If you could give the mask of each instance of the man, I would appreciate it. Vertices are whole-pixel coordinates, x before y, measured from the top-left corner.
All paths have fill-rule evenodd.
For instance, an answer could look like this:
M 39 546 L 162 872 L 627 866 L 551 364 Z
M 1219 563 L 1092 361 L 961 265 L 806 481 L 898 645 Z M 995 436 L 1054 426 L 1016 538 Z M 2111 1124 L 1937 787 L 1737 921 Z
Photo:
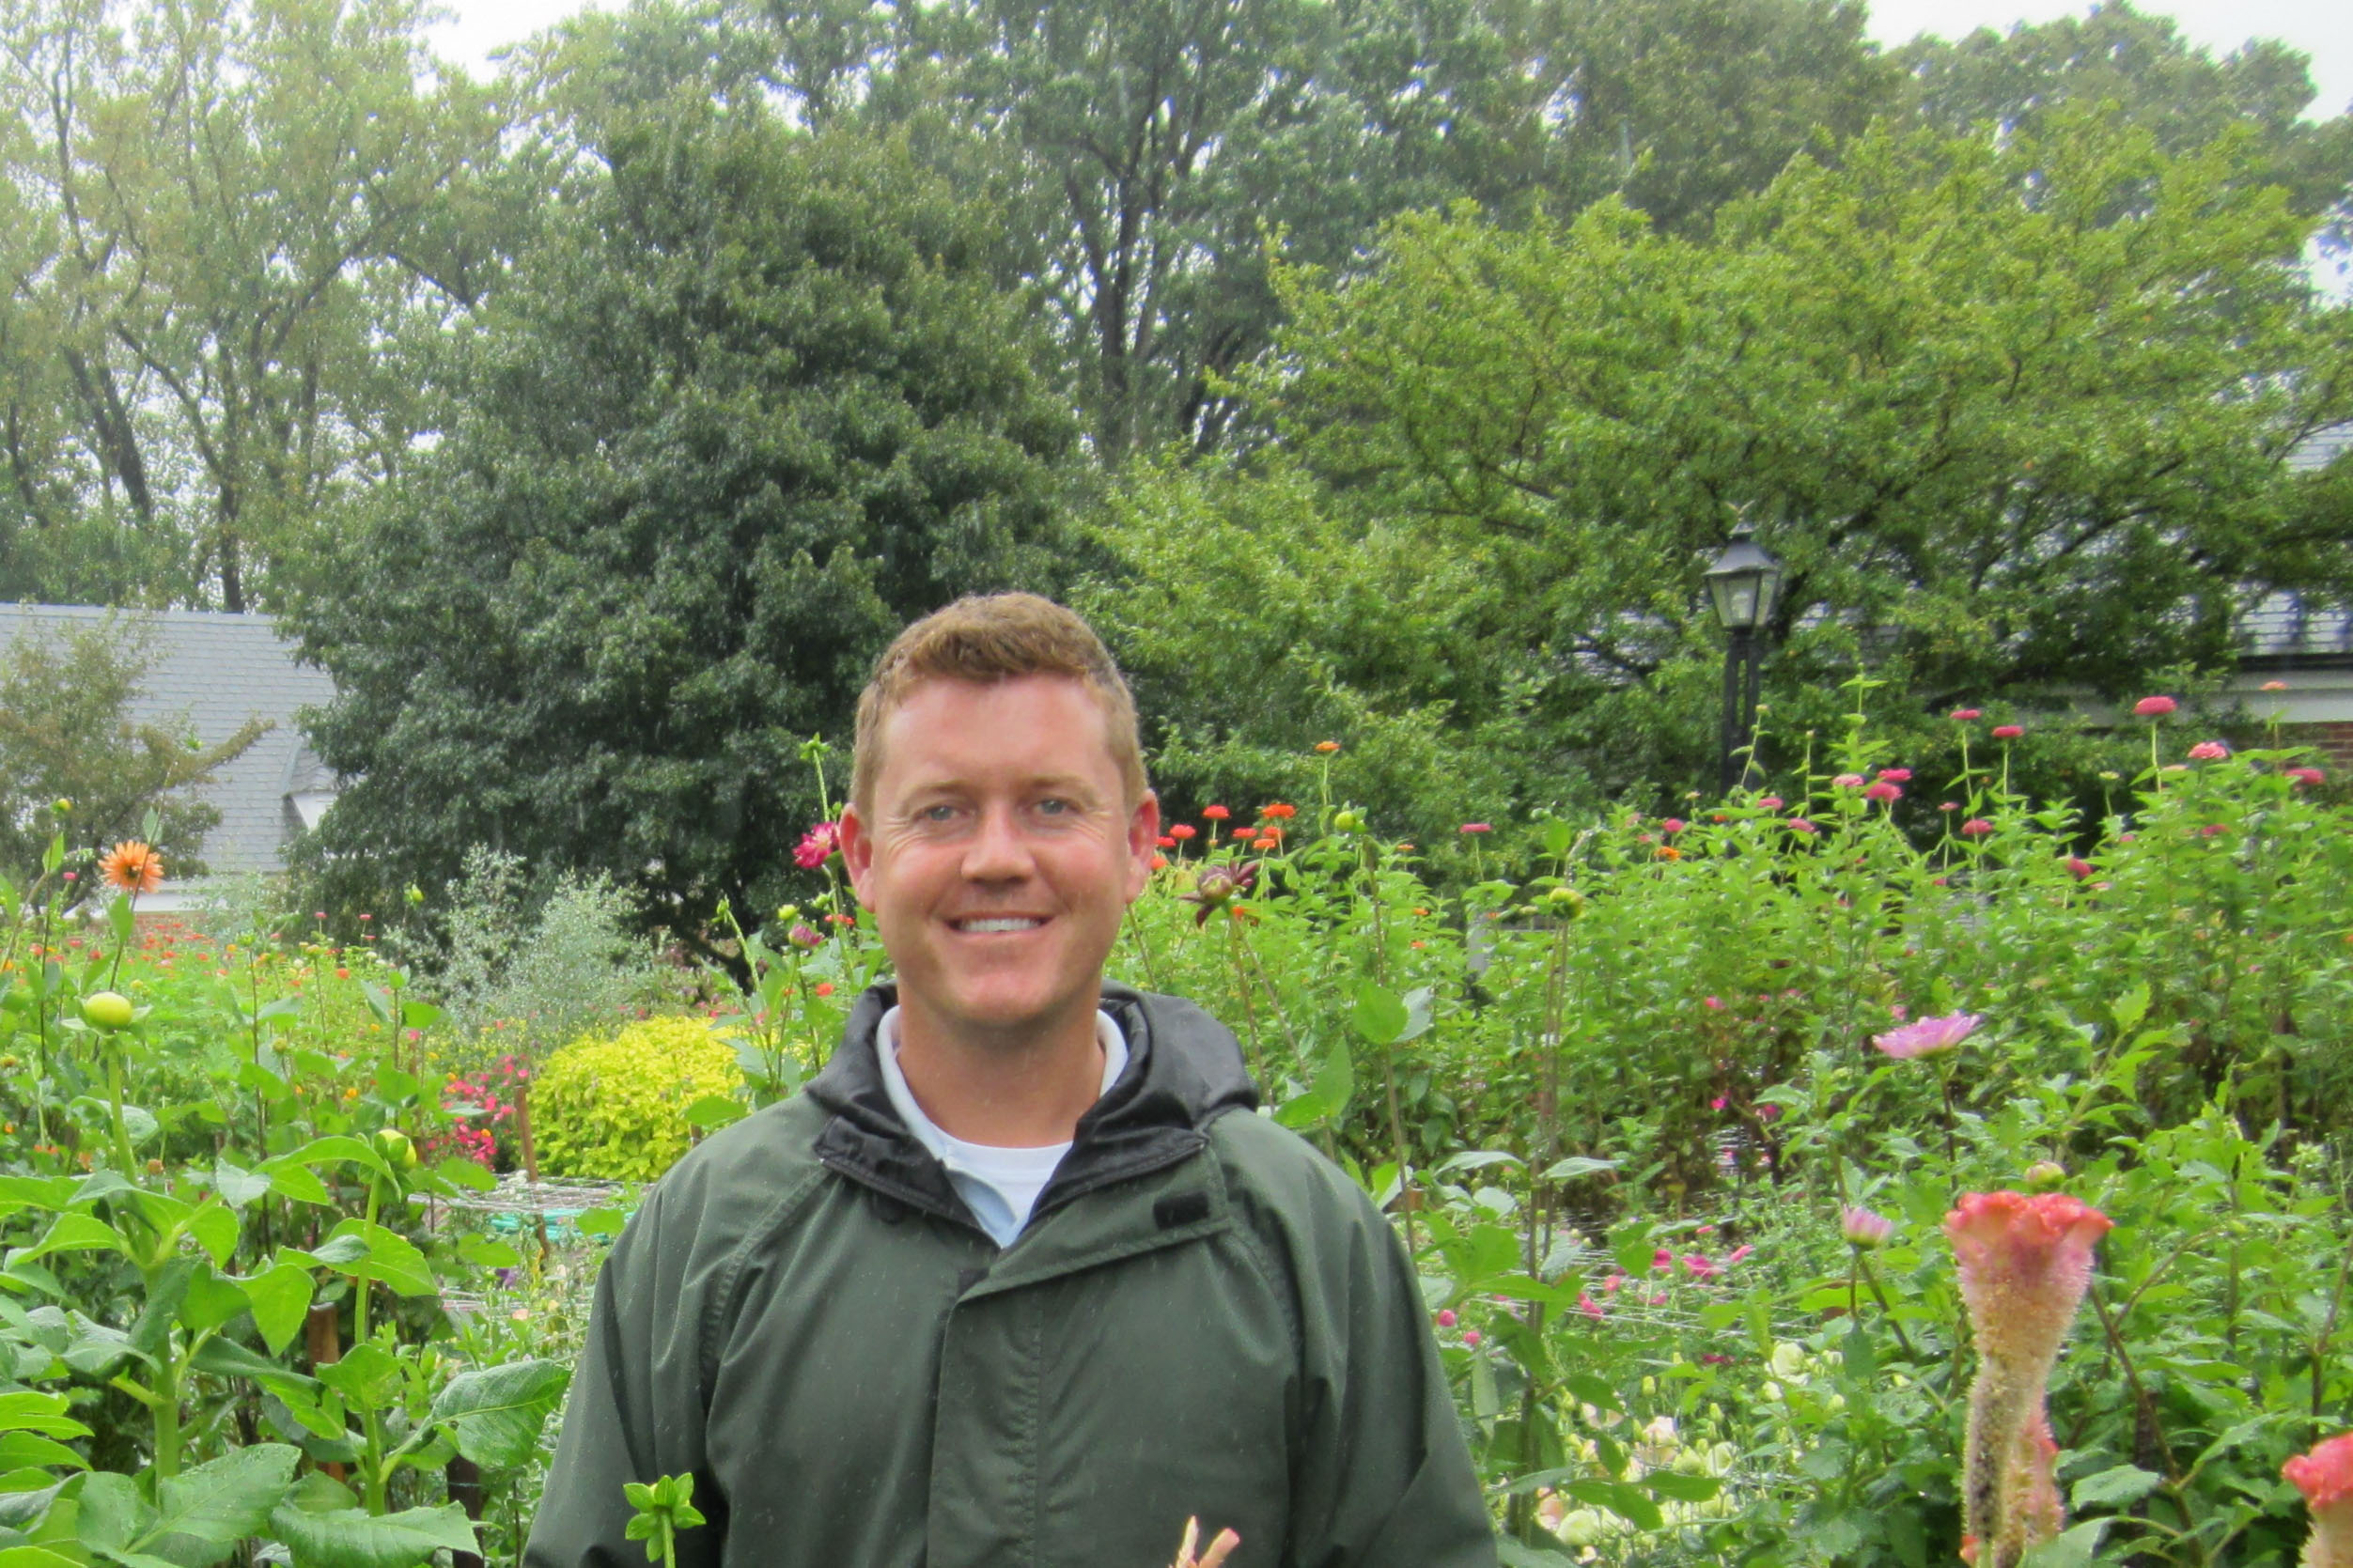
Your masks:
M 707 1525 L 680 1537 L 680 1562 L 807 1568 L 1163 1568 L 1193 1516 L 1216 1534 L 1228 1568 L 1493 1568 L 1496 1549 L 1408 1261 L 1388 1225 L 1341 1171 L 1260 1115 L 1233 1036 L 1190 1003 L 1104 985 L 1103 968 L 1128 906 L 1145 886 L 1160 813 L 1144 778 L 1131 696 L 1096 635 L 1070 612 L 1028 595 L 963 600 L 908 629 L 884 654 L 861 702 L 841 850 L 897 976 L 862 999 L 830 1063 L 803 1094 L 733 1126 L 694 1151 L 652 1191 L 607 1263 L 526 1563 L 540 1568 L 639 1562 L 622 1484 L 691 1471 Z

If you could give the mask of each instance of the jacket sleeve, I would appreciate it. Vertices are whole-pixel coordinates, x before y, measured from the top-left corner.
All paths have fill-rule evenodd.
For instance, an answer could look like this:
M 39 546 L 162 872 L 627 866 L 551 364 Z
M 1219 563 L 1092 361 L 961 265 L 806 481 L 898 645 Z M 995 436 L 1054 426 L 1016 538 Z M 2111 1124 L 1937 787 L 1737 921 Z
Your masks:
M 1496 1568 L 1494 1530 L 1457 1418 L 1410 1260 L 1390 1223 L 1335 1170 L 1317 1206 L 1317 1234 L 1294 1240 L 1315 1262 L 1300 1274 L 1303 1394 L 1301 1452 L 1294 1455 L 1293 1550 L 1286 1568 Z
M 678 1568 L 707 1568 L 720 1560 L 726 1510 L 705 1463 L 705 1405 L 699 1328 L 702 1319 L 699 1271 L 693 1266 L 693 1216 L 665 1213 L 665 1200 L 678 1197 L 664 1182 L 637 1212 L 600 1272 L 587 1335 L 570 1386 L 558 1443 L 522 1560 L 527 1568 L 646 1568 L 645 1545 L 624 1538 L 632 1513 L 622 1485 L 692 1472 L 697 1479 L 693 1501 L 709 1522 L 678 1536 Z

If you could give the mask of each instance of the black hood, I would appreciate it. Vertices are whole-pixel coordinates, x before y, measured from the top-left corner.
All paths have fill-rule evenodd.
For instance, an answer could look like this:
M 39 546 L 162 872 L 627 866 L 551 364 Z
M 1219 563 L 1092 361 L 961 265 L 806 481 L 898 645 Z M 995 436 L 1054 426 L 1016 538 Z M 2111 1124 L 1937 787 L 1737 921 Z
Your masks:
M 1196 1154 L 1206 1143 L 1204 1129 L 1219 1115 L 1259 1104 L 1232 1032 L 1189 1001 L 1105 985 L 1100 1004 L 1124 1033 L 1130 1058 L 1119 1079 L 1079 1121 L 1070 1152 L 1038 1199 L 1038 1216 L 1088 1190 L 1165 1167 Z M 877 1051 L 877 1032 L 883 1014 L 898 1001 L 896 986 L 882 983 L 861 995 L 848 1020 L 840 1047 L 805 1093 L 832 1115 L 816 1142 L 816 1154 L 826 1166 L 865 1187 L 931 1214 L 978 1228 L 942 1166 L 902 1123 L 888 1095 Z

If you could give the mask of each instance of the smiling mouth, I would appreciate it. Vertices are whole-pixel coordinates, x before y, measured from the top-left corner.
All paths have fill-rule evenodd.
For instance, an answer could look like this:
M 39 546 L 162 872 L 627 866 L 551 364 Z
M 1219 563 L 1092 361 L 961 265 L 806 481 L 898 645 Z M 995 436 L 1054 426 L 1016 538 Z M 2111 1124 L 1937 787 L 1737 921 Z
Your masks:
M 971 918 L 953 922 L 954 928 L 964 934 L 983 934 L 1014 933 L 1036 929 L 1046 923 L 1042 918 L 1011 916 Z

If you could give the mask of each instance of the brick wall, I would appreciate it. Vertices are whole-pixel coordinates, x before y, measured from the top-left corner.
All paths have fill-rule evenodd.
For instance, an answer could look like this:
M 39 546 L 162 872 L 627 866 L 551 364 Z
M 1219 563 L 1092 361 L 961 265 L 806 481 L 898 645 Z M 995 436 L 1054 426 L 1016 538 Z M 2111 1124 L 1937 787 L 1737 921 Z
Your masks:
M 2353 721 L 2285 726 L 2281 737 L 2286 742 L 2313 745 L 2323 751 L 2339 768 L 2353 770 Z

